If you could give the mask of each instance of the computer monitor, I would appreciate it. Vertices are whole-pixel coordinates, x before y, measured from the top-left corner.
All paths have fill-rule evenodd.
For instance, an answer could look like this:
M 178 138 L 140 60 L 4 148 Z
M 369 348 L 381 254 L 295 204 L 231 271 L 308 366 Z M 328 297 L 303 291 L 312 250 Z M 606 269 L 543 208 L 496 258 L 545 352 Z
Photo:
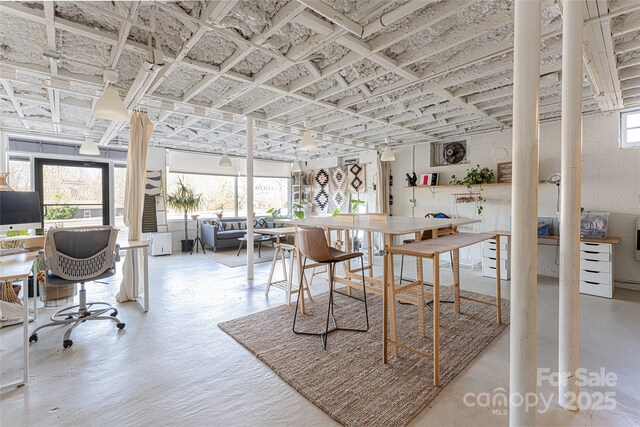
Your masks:
M 35 192 L 15 191 L 0 191 L 0 232 L 4 232 L 16 230 L 35 229 L 42 228 L 42 217 L 39 193 Z

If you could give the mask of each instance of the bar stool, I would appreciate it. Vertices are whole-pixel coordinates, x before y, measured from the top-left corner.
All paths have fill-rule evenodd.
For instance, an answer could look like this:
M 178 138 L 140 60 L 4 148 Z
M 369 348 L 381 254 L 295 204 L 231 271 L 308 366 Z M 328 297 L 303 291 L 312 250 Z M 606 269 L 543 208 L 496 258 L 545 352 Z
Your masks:
M 296 259 L 296 248 L 294 245 L 285 243 L 274 243 L 275 251 L 265 292 L 265 296 L 268 296 L 271 286 L 273 286 L 283 290 L 286 292 L 286 299 L 287 305 L 291 305 L 291 295 L 300 291 L 300 289 L 293 289 L 293 277 L 294 263 Z M 273 276 L 279 259 L 281 262 L 283 273 L 283 280 L 277 281 L 273 281 Z M 313 302 L 310 292 L 308 284 L 300 288 L 307 293 L 307 297 Z M 287 267 L 287 257 L 289 260 L 289 264 Z
M 314 333 L 297 331 L 295 327 L 297 318 L 298 309 L 300 298 L 300 293 L 298 296 L 292 329 L 294 333 L 304 335 L 312 335 L 321 337 L 322 345 L 325 350 L 327 345 L 327 335 L 332 332 L 338 330 L 361 332 L 367 332 L 369 328 L 368 310 L 364 272 L 362 272 L 362 280 L 364 297 L 362 299 L 340 292 L 334 290 L 334 277 L 336 264 L 359 257 L 363 260 L 363 254 L 358 252 L 352 253 L 341 251 L 328 245 L 323 228 L 313 227 L 297 227 L 296 231 L 297 235 L 297 248 L 304 258 L 302 271 L 303 273 L 307 260 L 311 260 L 316 263 L 328 265 L 329 269 L 328 279 L 329 281 L 329 300 L 327 312 L 326 326 L 324 332 Z M 366 325 L 365 329 L 348 328 L 338 327 L 333 312 L 333 303 L 334 293 L 336 293 L 364 302 Z M 302 286 L 304 274 L 301 274 L 299 286 Z M 333 327 L 329 329 L 329 323 L 330 317 L 333 321 Z

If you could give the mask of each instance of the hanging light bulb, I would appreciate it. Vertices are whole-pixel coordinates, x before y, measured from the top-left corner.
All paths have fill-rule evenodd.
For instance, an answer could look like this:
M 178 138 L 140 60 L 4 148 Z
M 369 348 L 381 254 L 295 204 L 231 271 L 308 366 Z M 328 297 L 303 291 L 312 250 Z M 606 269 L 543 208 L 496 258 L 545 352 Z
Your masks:
M 381 156 L 380 160 L 385 162 L 390 161 L 395 161 L 395 156 L 390 146 L 390 141 L 388 137 L 384 139 L 386 143 L 387 144 Z
M 87 136 L 84 142 L 81 146 L 79 150 L 79 154 L 83 155 L 92 156 L 98 156 L 100 155 L 100 151 L 98 147 L 95 143 L 92 138 Z
M 301 140 L 298 146 L 298 149 L 304 151 L 311 151 L 317 149 L 316 143 L 311 134 L 311 131 L 308 129 L 310 126 L 309 120 L 304 122 L 305 130 Z
M 104 90 L 102 95 L 95 104 L 94 111 L 95 116 L 102 119 L 114 121 L 124 121 L 128 120 L 128 112 L 116 89 L 109 84 L 117 82 L 118 74 L 111 70 L 106 70 L 103 77 L 108 86 Z
M 233 165 L 231 161 L 231 160 L 227 154 L 226 149 L 226 145 L 223 145 L 223 155 L 220 159 L 219 164 L 220 167 L 232 167 Z

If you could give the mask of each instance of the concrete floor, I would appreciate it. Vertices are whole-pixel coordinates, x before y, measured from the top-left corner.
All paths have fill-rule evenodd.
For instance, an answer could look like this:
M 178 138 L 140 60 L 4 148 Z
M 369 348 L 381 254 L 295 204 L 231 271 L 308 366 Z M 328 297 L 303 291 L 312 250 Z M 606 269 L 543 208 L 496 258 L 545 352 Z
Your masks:
M 267 299 L 263 293 L 270 263 L 256 264 L 256 280 L 247 283 L 245 267 L 229 268 L 211 261 L 207 256 L 174 254 L 168 257 L 150 259 L 151 283 L 151 310 L 145 316 L 135 303 L 119 304 L 120 317 L 128 326 L 119 333 L 111 322 L 83 324 L 72 335 L 74 346 L 63 351 L 61 328 L 41 331 L 39 341 L 31 346 L 31 377 L 29 386 L 2 395 L 0 422 L 2 426 L 40 426 L 84 424 L 99 425 L 203 425 L 264 426 L 287 425 L 324 426 L 336 423 L 276 376 L 272 371 L 218 328 L 217 323 L 280 305 L 284 302 L 284 293 L 275 288 Z M 617 374 L 617 385 L 603 388 L 591 387 L 583 389 L 589 392 L 614 391 L 617 405 L 616 409 L 572 412 L 559 409 L 554 398 L 549 410 L 539 414 L 536 421 L 540 425 L 640 425 L 640 292 L 619 289 L 614 300 L 581 295 L 581 365 L 595 372 L 602 367 Z M 466 393 L 490 392 L 499 387 L 508 388 L 509 333 L 505 331 L 413 421 L 412 425 L 496 426 L 508 424 L 508 417 L 497 407 L 470 407 L 463 404 Z M 538 366 L 555 370 L 557 364 L 558 280 L 540 276 L 538 291 Z M 16 374 L 13 363 L 20 359 L 20 326 L 0 330 L 3 382 L 8 381 L 7 374 Z M 481 277 L 477 270 L 462 272 L 463 288 L 493 294 L 494 281 Z M 119 281 L 115 278 L 109 285 L 88 284 L 89 300 L 113 301 Z M 538 390 L 547 398 L 557 390 L 544 383 Z M 326 283 L 319 279 L 312 287 L 315 293 L 326 291 Z M 41 310 L 38 323 L 46 322 L 49 310 Z M 509 282 L 504 282 L 503 295 L 509 296 Z M 426 278 L 430 273 L 430 263 L 426 263 Z

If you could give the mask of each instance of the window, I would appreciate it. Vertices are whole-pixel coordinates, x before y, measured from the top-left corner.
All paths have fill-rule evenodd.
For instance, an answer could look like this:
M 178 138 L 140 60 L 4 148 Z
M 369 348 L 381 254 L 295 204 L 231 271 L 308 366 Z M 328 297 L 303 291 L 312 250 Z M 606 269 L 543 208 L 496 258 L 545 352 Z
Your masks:
M 194 188 L 196 193 L 201 193 L 203 202 L 199 213 L 206 214 L 210 214 L 222 211 L 224 216 L 230 217 L 235 216 L 236 211 L 235 200 L 235 177 L 227 176 L 180 173 L 170 172 L 168 175 L 168 192 L 174 191 L 180 178 L 188 185 Z M 170 217 L 175 217 L 183 214 L 169 207 Z
M 265 215 L 266 211 L 272 208 L 281 208 L 283 213 L 286 212 L 288 204 L 289 182 L 289 178 L 261 177 L 254 177 L 254 206 L 256 215 Z M 246 196 L 246 178 L 243 177 L 238 180 L 238 189 L 239 195 L 238 204 L 239 216 L 246 216 L 247 211 Z
M 640 110 L 633 110 L 635 111 L 622 112 L 620 117 L 621 121 L 620 141 L 620 148 L 627 148 L 640 147 Z
M 203 203 L 198 214 L 211 215 L 215 212 L 223 211 L 223 216 L 227 217 L 246 216 L 247 212 L 246 197 L 246 178 L 230 176 L 169 172 L 168 177 L 168 192 L 174 191 L 179 178 L 187 184 L 193 187 L 196 193 L 202 193 Z M 254 180 L 254 196 L 255 214 L 263 215 L 271 208 L 281 208 L 285 213 L 288 205 L 289 187 L 289 178 L 257 177 Z M 182 213 L 169 209 L 170 217 L 181 217 Z
M 120 231 L 121 236 L 128 234 L 128 228 L 124 222 L 124 202 L 125 196 L 126 174 L 126 165 L 122 164 L 114 164 L 113 173 L 114 202 L 115 212 L 115 219 L 114 224 Z
M 31 191 L 31 167 L 29 158 L 15 157 L 10 157 L 8 162 L 9 184 L 14 191 Z

